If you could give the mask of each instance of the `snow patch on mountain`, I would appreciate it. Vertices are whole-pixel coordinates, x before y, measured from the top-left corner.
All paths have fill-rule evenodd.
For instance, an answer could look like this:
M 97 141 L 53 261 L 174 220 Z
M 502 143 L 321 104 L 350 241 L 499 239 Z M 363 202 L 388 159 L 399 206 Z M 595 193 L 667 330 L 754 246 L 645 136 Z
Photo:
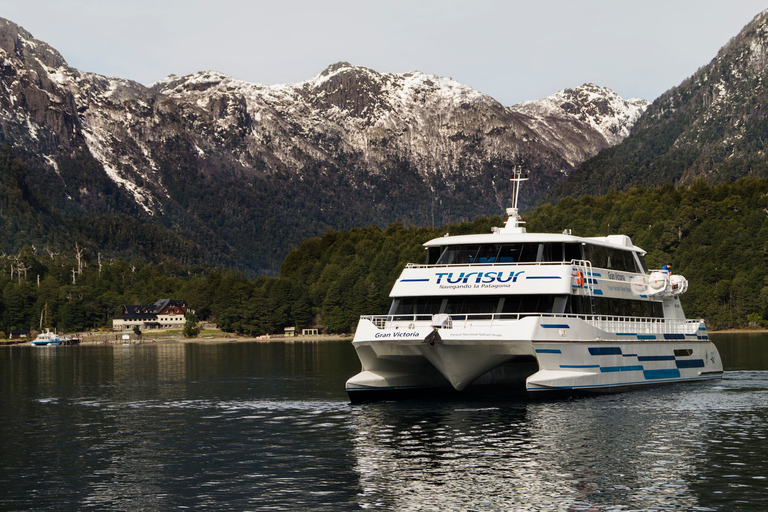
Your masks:
M 553 117 L 571 119 L 587 125 L 597 132 L 601 134 L 609 145 L 616 145 L 629 135 L 631 128 L 650 103 L 641 98 L 624 99 L 607 87 L 601 87 L 594 84 L 585 84 L 574 89 L 564 89 L 544 99 L 523 102 L 511 108 L 515 111 L 526 114 L 545 123 Z
M 645 100 L 637 98 L 626 100 L 610 89 L 592 84 L 585 84 L 574 89 L 564 89 L 544 99 L 528 101 L 509 107 L 510 111 L 522 116 L 525 122 L 538 136 L 542 142 L 556 149 L 574 168 L 603 149 L 618 144 L 628 136 L 632 127 L 650 103 Z

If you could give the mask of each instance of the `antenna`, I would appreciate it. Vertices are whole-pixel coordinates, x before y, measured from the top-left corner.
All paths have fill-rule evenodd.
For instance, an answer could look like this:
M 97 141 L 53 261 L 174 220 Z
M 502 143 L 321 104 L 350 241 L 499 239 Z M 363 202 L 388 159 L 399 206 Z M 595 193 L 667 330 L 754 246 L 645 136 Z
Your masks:
M 513 184 L 513 196 L 512 207 L 505 210 L 509 217 L 507 221 L 505 227 L 499 230 L 500 233 L 524 233 L 527 231 L 520 225 L 525 223 L 524 221 L 520 220 L 518 206 L 519 195 L 521 183 L 528 180 L 528 173 L 523 174 L 521 166 L 517 165 L 513 168 L 510 180 Z
M 513 182 L 513 207 L 516 211 L 518 208 L 518 203 L 520 187 L 521 182 L 528 180 L 527 172 L 523 177 L 522 172 L 520 165 L 513 168 L 511 179 L 509 180 Z

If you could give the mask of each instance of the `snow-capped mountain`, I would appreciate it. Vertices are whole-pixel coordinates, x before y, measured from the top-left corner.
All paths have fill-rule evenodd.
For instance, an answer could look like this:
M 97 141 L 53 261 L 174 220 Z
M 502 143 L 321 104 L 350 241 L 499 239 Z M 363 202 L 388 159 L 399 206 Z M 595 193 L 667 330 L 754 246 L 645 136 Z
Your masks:
M 589 84 L 560 92 L 548 98 L 508 107 L 454 80 L 417 72 L 386 74 L 346 63 L 335 64 L 303 83 L 268 86 L 244 82 L 216 72 L 202 72 L 183 77 L 171 76 L 149 87 L 131 81 L 82 72 L 68 66 L 59 53 L 9 21 L 0 19 L 0 140 L 39 165 L 40 178 L 34 185 L 41 195 L 65 207 L 89 211 L 120 211 L 170 227 L 199 243 L 215 241 L 225 259 L 246 260 L 242 267 L 258 272 L 273 271 L 287 250 L 303 238 L 332 229 L 399 221 L 422 224 L 441 224 L 480 215 L 501 213 L 509 202 L 508 170 L 520 163 L 532 173 L 522 206 L 529 205 L 583 161 L 624 138 L 646 104 L 643 100 L 623 100 L 610 90 Z
M 568 162 L 575 167 L 601 150 L 619 143 L 628 136 L 633 125 L 648 106 L 649 102 L 641 98 L 623 99 L 610 89 L 592 84 L 585 84 L 575 89 L 565 89 L 541 100 L 527 101 L 509 108 L 513 111 L 525 115 L 530 119 L 528 126 L 551 146 L 557 148 Z

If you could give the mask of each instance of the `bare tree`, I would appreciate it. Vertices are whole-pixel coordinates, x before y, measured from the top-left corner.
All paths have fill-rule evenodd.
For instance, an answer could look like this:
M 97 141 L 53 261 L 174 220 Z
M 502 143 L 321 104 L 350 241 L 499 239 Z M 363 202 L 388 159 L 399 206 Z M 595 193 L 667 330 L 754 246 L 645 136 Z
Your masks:
M 19 279 L 19 283 L 21 283 L 22 279 L 22 273 L 24 281 L 26 281 L 27 275 L 27 271 L 31 269 L 31 267 L 27 266 L 25 262 L 21 261 L 17 262 L 16 272 Z
M 80 275 L 82 274 L 83 262 L 82 258 L 85 251 L 85 248 L 79 246 L 79 245 L 76 241 L 76 250 L 77 270 L 77 274 Z
M 20 281 L 21 275 L 20 268 L 22 264 L 20 260 L 20 255 L 16 255 L 10 258 L 11 262 L 10 267 L 10 278 L 13 279 L 15 275 L 18 275 Z M 14 267 L 14 261 L 16 265 Z

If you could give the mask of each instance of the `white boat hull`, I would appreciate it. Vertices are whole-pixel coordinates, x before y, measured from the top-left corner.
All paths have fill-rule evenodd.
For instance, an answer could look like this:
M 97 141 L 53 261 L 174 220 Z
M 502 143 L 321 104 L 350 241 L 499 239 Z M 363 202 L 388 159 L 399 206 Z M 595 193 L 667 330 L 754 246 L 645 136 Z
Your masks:
M 433 389 L 463 391 L 474 385 L 489 383 L 520 387 L 533 396 L 554 392 L 583 392 L 608 393 L 643 386 L 721 378 L 723 369 L 717 350 L 708 338 L 703 324 L 689 321 L 681 323 L 636 324 L 646 332 L 607 330 L 599 328 L 612 325 L 618 328 L 627 326 L 602 323 L 579 318 L 531 316 L 513 320 L 498 319 L 455 322 L 451 328 L 436 329 L 439 336 L 428 337 L 434 331 L 429 321 L 401 322 L 362 317 L 353 343 L 363 366 L 361 373 L 348 380 L 346 388 L 353 401 L 389 394 L 409 394 L 415 389 Z M 521 377 L 520 370 L 508 370 L 516 365 L 527 370 Z

